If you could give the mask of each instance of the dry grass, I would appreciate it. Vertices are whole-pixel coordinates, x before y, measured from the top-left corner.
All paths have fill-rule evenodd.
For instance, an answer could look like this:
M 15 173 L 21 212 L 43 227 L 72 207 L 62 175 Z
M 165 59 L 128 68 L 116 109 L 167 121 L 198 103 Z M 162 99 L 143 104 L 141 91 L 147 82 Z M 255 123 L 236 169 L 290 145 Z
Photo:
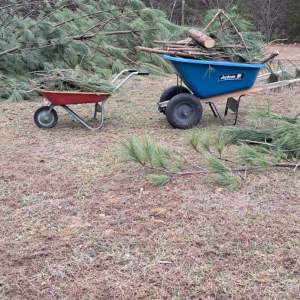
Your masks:
M 0 108 L 0 151 L 1 155 L 0 186 L 0 299 L 19 299 L 118 299 L 122 300 L 151 299 L 205 299 L 209 300 L 232 299 L 300 299 L 300 223 L 299 194 L 300 178 L 299 171 L 284 169 L 249 175 L 242 188 L 234 192 L 214 186 L 200 184 L 202 176 L 176 177 L 166 187 L 155 187 L 147 179 L 147 172 L 131 164 L 124 164 L 118 150 L 120 140 L 130 135 L 150 135 L 167 146 L 182 150 L 189 155 L 188 150 L 183 144 L 182 131 L 171 129 L 163 115 L 157 112 L 156 103 L 165 88 L 175 83 L 175 78 L 155 79 L 142 78 L 128 82 L 121 91 L 107 102 L 104 128 L 97 132 L 89 131 L 58 107 L 59 123 L 51 130 L 39 130 L 33 122 L 34 110 L 43 105 L 41 100 L 13 104 L 1 103 Z M 300 101 L 299 87 L 285 89 L 279 93 L 269 92 L 243 97 L 239 125 L 249 125 L 249 109 L 265 107 L 270 100 L 272 110 L 283 115 L 295 116 L 299 111 Z M 203 118 L 198 126 L 213 133 L 221 126 L 206 106 Z M 300 47 L 285 47 L 283 54 L 300 60 Z M 81 105 L 76 108 L 82 116 L 92 116 L 92 106 Z M 234 116 L 230 114 L 225 123 L 229 124 L 234 121 Z M 222 111 L 225 102 L 220 101 L 216 104 Z

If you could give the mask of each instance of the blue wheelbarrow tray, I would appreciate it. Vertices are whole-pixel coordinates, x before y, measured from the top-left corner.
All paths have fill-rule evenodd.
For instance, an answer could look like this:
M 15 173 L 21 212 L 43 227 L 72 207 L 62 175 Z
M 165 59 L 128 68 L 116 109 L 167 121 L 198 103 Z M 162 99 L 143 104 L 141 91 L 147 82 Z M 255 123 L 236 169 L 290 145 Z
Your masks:
M 165 55 L 162 55 L 163 58 L 169 60 L 172 65 L 184 83 L 192 92 L 196 96 L 200 98 L 207 98 L 233 92 L 250 88 L 254 85 L 256 79 L 260 69 L 265 67 L 262 65 L 254 64 L 234 63 L 228 62 L 206 61 L 199 60 L 178 58 Z

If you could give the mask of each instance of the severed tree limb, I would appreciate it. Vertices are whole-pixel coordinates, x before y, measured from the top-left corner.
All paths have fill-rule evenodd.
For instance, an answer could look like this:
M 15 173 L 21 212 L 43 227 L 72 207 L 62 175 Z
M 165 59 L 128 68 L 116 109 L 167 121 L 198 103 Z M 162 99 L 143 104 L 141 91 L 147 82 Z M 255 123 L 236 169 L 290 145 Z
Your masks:
M 124 34 L 135 33 L 135 34 L 139 32 L 140 31 L 136 30 L 132 29 L 134 30 L 120 31 L 116 31 L 106 32 L 105 35 L 111 35 L 120 34 Z
M 104 50 L 97 47 L 95 47 L 90 44 L 86 41 L 83 42 L 89 47 L 95 50 L 100 52 L 101 53 L 105 56 L 108 57 L 109 56 Z
M 295 172 L 300 165 L 300 161 L 295 167 L 293 171 Z
M 121 18 L 123 16 L 127 15 L 131 13 L 138 13 L 141 11 L 139 10 L 132 10 L 134 11 L 130 11 L 122 13 L 109 19 L 104 22 L 99 23 L 95 25 L 94 25 L 88 29 L 87 29 L 83 35 L 85 34 L 94 28 L 98 27 L 99 26 L 100 26 L 97 31 L 98 32 L 104 28 L 108 23 L 114 20 Z
M 92 38 L 97 36 L 97 33 L 103 29 L 108 23 L 121 17 L 131 13 L 136 13 L 141 12 L 138 10 L 132 10 L 134 11 L 125 12 L 113 17 L 109 19 L 104 22 L 99 23 L 95 25 L 94 25 L 85 31 L 86 32 L 82 34 L 77 36 L 70 36 L 69 38 L 76 40 L 80 40 Z M 91 34 L 87 34 L 89 31 L 99 26 L 96 33 Z M 133 34 L 135 33 L 133 32 L 132 32 Z
M 275 147 L 275 145 L 269 143 L 263 142 L 254 141 L 250 140 L 243 140 L 239 139 L 238 141 L 244 142 L 250 144 L 267 145 L 265 146 Z
M 82 35 L 74 36 L 69 36 L 70 39 L 77 40 L 82 40 L 89 39 L 93 38 L 97 36 L 97 34 L 86 34 Z M 129 31 L 118 31 L 106 32 L 105 35 L 109 35 L 122 34 L 127 34 L 131 33 L 133 34 L 138 32 L 140 31 L 131 30 L 127 30 Z
M 278 54 L 279 56 L 279 52 L 278 51 L 270 54 L 258 63 L 262 64 L 266 63 L 266 62 L 271 60 L 274 59 Z
M 169 51 L 157 49 L 155 49 L 144 47 L 138 46 L 137 48 L 142 51 L 150 53 L 161 54 L 165 54 L 171 56 L 177 56 L 189 58 L 195 58 L 195 56 L 193 55 L 187 54 L 183 52 Z
M 69 36 L 70 39 L 77 40 L 81 40 L 88 39 L 96 37 L 96 34 L 82 34 L 84 35 L 73 36 Z
M 250 50 L 254 49 L 251 47 L 246 47 L 242 45 L 216 45 L 218 46 L 213 47 L 217 49 L 222 48 L 227 48 L 240 49 L 244 49 L 246 48 Z
M 69 22 L 71 22 L 75 20 L 79 20 L 78 19 L 90 16 L 95 15 L 102 13 L 104 13 L 112 11 L 117 10 L 117 8 L 113 9 L 111 9 L 102 11 L 98 11 L 93 13 L 86 14 L 76 18 L 72 18 L 56 24 L 54 27 L 57 27 Z M 59 9 L 61 9 L 60 7 Z
M 2 56 L 15 51 L 19 49 L 20 48 L 17 47 L 10 49 L 0 53 L 0 56 Z
M 231 20 L 225 13 L 222 9 L 221 13 L 225 16 L 223 17 L 226 17 L 234 28 L 236 32 L 240 37 L 247 51 L 249 58 L 251 59 L 250 53 L 249 52 L 247 48 L 247 46 L 242 36 L 239 32 L 235 25 L 234 24 Z
M 174 47 L 171 45 L 167 47 L 167 51 L 196 51 L 196 53 L 199 49 L 200 54 L 202 50 L 203 52 L 203 49 L 200 49 L 188 47 Z M 208 51 L 207 53 L 209 53 Z
M 276 39 L 272 41 L 265 45 L 263 46 L 266 47 L 273 43 L 277 41 L 285 41 L 289 39 Z
M 190 37 L 188 38 L 183 40 L 175 41 L 177 42 L 173 42 L 170 44 L 181 45 L 189 46 L 194 45 L 194 46 L 196 45 L 195 41 L 191 38 Z
M 294 168 L 294 171 L 296 171 L 300 164 L 300 162 L 298 163 L 276 163 L 271 165 L 270 167 L 285 167 Z
M 219 9 L 215 16 L 213 18 L 202 31 L 204 33 L 214 21 L 220 14 L 224 12 L 222 9 Z
M 216 58 L 223 59 L 228 59 L 228 55 L 226 55 L 228 53 L 224 53 L 225 55 L 225 56 L 220 52 L 216 53 L 202 52 L 195 52 L 189 51 L 191 52 L 175 51 L 170 51 L 159 49 L 154 48 L 150 48 L 138 46 L 137 48 L 142 51 L 150 53 L 161 54 L 165 54 L 171 56 L 175 56 L 179 57 L 197 59 L 201 59 L 201 55 L 205 56 L 207 60 L 208 59 Z

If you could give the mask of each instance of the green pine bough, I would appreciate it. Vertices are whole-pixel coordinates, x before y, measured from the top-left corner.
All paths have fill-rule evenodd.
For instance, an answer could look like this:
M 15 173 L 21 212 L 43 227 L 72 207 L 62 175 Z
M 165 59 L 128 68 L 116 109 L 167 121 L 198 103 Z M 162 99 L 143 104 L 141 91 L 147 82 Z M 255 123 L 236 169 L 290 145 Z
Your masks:
M 148 71 L 155 75 L 162 75 L 173 71 L 169 65 L 160 57 L 152 58 L 136 50 L 137 45 L 150 45 L 152 40 L 163 39 L 167 36 L 179 38 L 188 30 L 169 22 L 162 11 L 147 8 L 141 0 L 119 1 L 117 5 L 108 0 L 98 1 L 75 0 L 71 2 L 67 0 L 53 1 L 37 1 L 34 10 L 26 8 L 15 1 L 7 1 L 8 4 L 0 8 L 1 21 L 0 26 L 0 100 L 19 101 L 38 95 L 36 91 L 45 81 L 51 89 L 72 89 L 72 84 L 67 84 L 61 80 L 60 76 L 54 76 L 55 72 L 61 72 L 65 70 L 81 70 L 85 72 L 80 78 L 75 74 L 76 83 L 73 88 L 85 92 L 107 92 L 111 90 L 109 83 L 112 74 L 117 73 L 124 69 L 137 69 L 141 71 Z M 101 84 L 97 87 L 92 80 L 86 78 L 100 78 Z M 72 81 L 74 73 L 69 75 L 68 81 Z M 52 82 L 50 82 L 49 74 L 53 75 Z M 43 79 L 40 72 L 44 72 L 45 76 Z M 84 75 L 89 72 L 89 76 Z
M 300 121 L 296 118 L 282 117 L 271 112 L 269 107 L 265 110 L 251 112 L 254 119 L 258 114 L 268 126 L 264 129 L 254 129 L 235 127 L 225 127 L 215 134 L 194 128 L 187 130 L 183 132 L 184 146 L 194 150 L 198 161 L 194 156 L 189 159 L 191 151 L 187 150 L 186 154 L 166 147 L 148 137 L 140 138 L 131 136 L 121 142 L 121 155 L 124 161 L 134 163 L 145 169 L 153 183 L 162 186 L 171 182 L 173 178 L 180 176 L 196 176 L 200 177 L 201 182 L 223 186 L 231 190 L 239 189 L 249 173 L 263 171 L 269 168 L 291 168 L 296 172 L 300 166 Z M 230 147 L 230 151 L 226 150 Z

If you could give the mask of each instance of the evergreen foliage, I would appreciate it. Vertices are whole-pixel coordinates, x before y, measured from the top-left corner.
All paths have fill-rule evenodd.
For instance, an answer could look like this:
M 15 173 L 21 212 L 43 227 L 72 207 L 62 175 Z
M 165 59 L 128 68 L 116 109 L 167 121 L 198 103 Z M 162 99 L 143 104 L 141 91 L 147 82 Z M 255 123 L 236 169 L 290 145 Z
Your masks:
M 184 144 L 197 152 L 199 156 L 199 162 L 193 157 L 190 161 L 181 153 L 166 148 L 156 143 L 148 137 L 141 139 L 131 137 L 122 142 L 122 153 L 127 161 L 135 162 L 157 174 L 149 176 L 156 185 L 164 185 L 173 179 L 169 174 L 178 175 L 189 175 L 200 174 L 204 175 L 201 181 L 203 183 L 209 183 L 224 186 L 231 190 L 234 190 L 240 187 L 248 172 L 253 172 L 262 171 L 271 167 L 292 167 L 296 170 L 299 165 L 300 151 L 300 122 L 296 119 L 282 117 L 271 112 L 269 105 L 268 108 L 264 110 L 259 114 L 260 118 L 265 118 L 265 124 L 268 129 L 254 129 L 234 127 L 223 128 L 214 136 L 210 136 L 206 133 L 195 128 L 183 132 Z M 229 159 L 223 158 L 223 151 L 230 143 Z M 205 155 L 198 149 L 201 148 L 209 153 Z M 242 171 L 243 176 L 239 175 Z
M 159 186 L 163 186 L 169 182 L 170 181 L 170 177 L 166 175 L 162 175 L 152 174 L 150 175 L 149 176 L 149 177 L 155 184 Z
M 28 83 L 28 76 L 33 81 L 36 77 L 33 72 L 48 70 L 80 69 L 90 72 L 92 76 L 96 73 L 116 73 L 125 68 L 137 68 L 141 71 L 148 71 L 161 75 L 165 72 L 173 72 L 169 65 L 160 57 L 152 58 L 136 51 L 135 47 L 139 45 L 150 45 L 150 41 L 168 36 L 179 38 L 186 29 L 177 26 L 169 22 L 162 11 L 146 8 L 142 1 L 138 0 L 116 1 L 104 1 L 62 0 L 60 1 L 46 1 L 38 3 L 36 9 L 31 9 L 30 5 L 22 8 L 15 1 L 5 1 L 9 4 L 0 9 L 0 76 L 0 87 L 4 87 L 5 91 L 0 91 L 0 98 L 15 101 L 24 98 L 24 93 L 32 89 L 32 82 Z M 13 87 L 5 78 L 14 78 L 19 75 L 20 85 Z M 27 99 L 31 94 L 27 93 Z
M 80 91 L 102 93 L 113 93 L 113 86 L 108 83 L 108 81 L 103 78 L 103 74 L 98 73 L 98 74 L 93 73 L 75 69 L 76 70 L 71 69 L 67 70 L 54 70 L 36 73 L 37 75 L 41 75 L 41 78 L 35 80 L 37 86 L 41 86 L 49 90 L 72 91 Z
M 263 58 L 263 37 L 261 33 L 253 31 L 253 27 L 251 23 L 239 15 L 236 6 L 231 6 L 226 12 L 226 18 L 224 14 L 219 14 L 218 18 L 207 28 L 206 32 L 218 42 L 215 47 L 227 45 L 236 46 L 240 46 L 240 48 L 222 48 L 222 52 L 230 56 L 231 60 L 234 62 L 257 62 Z M 209 24 L 214 17 L 218 12 L 217 8 L 207 11 L 203 21 L 204 25 Z M 212 47 L 211 52 L 215 51 Z M 238 30 L 239 34 L 236 34 Z

